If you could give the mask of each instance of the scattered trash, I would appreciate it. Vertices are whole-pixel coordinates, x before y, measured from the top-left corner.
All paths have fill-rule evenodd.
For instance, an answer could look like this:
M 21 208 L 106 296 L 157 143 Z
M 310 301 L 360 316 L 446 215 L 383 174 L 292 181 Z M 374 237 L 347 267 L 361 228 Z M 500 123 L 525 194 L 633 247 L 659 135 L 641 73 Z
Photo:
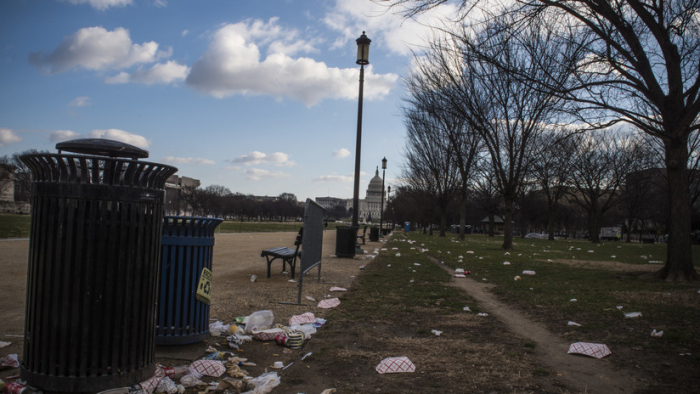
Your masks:
M 301 359 L 302 361 L 305 360 L 305 359 L 313 354 L 312 352 L 309 352 L 305 354 Z
M 339 305 L 340 305 L 340 300 L 337 298 L 333 298 L 331 299 L 322 300 L 322 301 L 318 303 L 317 307 L 326 309 L 333 308 Z
M 610 349 L 606 345 L 602 344 L 590 343 L 582 342 L 578 342 L 570 345 L 568 352 L 570 354 L 581 354 L 600 359 L 605 357 L 611 354 Z
M 260 311 L 257 311 L 248 316 L 245 321 L 245 329 L 247 334 L 253 333 L 253 331 L 261 331 L 272 326 L 274 321 L 274 315 L 272 311 L 268 310 L 264 310 Z
M 573 298 L 574 299 L 570 299 L 570 302 L 577 302 L 577 299 Z
M 515 275 L 514 280 L 517 281 L 521 280 L 521 277 L 520 276 L 516 276 Z
M 616 258 L 616 256 L 615 255 L 611 255 L 611 258 Z
M 594 250 L 588 250 L 588 253 L 594 253 Z
M 535 271 L 531 270 L 524 270 L 522 273 L 522 275 L 534 275 L 536 274 Z
M 689 356 L 692 354 L 690 353 L 680 353 L 679 356 Z
M 6 347 L 12 344 L 10 343 L 12 342 L 8 342 L 0 341 L 0 348 Z
M 510 253 L 509 252 L 505 252 L 504 255 L 510 255 Z
M 635 318 L 643 316 L 641 312 L 631 312 L 629 313 L 625 313 L 624 316 L 626 318 Z
M 415 372 L 415 365 L 406 357 L 392 357 L 390 358 L 386 358 L 377 365 L 375 369 L 378 373 L 382 374 L 389 373 L 410 373 Z
M 396 253 L 396 257 L 400 257 L 402 255 L 400 253 Z
M 466 307 L 463 307 L 463 310 L 467 312 L 471 312 L 471 310 L 468 306 L 464 306 Z
M 289 280 L 288 281 L 288 282 L 295 283 L 296 283 L 296 280 L 292 279 L 291 279 Z
M 504 265 L 511 265 L 511 263 L 507 261 L 502 264 Z
M 316 318 L 313 313 L 309 312 L 306 312 L 306 313 L 299 315 L 292 316 L 289 320 L 289 324 L 290 326 L 307 324 L 316 322 Z
M 568 321 L 567 325 L 570 326 L 581 326 L 581 324 L 571 321 Z
M 488 313 L 478 313 L 477 316 L 485 317 L 489 316 Z
M 255 394 L 265 394 L 270 393 L 273 389 L 279 385 L 281 381 L 276 372 L 266 372 L 258 377 L 248 380 L 248 385 L 253 385 L 255 389 L 247 393 Z
M 454 277 L 461 278 L 466 278 L 466 275 L 462 274 L 455 273 L 454 276 Z
M 211 360 L 196 360 L 190 365 L 190 369 L 198 374 L 206 376 L 219 377 L 227 370 L 221 361 Z
M 316 302 L 317 300 L 313 297 L 309 296 L 305 296 L 306 299 L 310 301 Z
M 282 361 L 275 361 L 272 367 L 278 369 L 280 369 L 284 367 L 284 365 Z
M 469 254 L 473 254 L 475 252 L 471 251 L 468 251 L 465 253 Z
M 442 331 L 437 330 L 433 329 L 432 331 L 431 329 L 431 333 L 432 333 L 437 336 L 440 336 L 442 333 Z
M 361 270 L 365 270 L 366 269 L 366 265 L 362 265 L 358 268 Z
M 257 278 L 257 275 L 253 274 L 252 276 L 251 274 L 250 280 L 251 282 L 255 282 Z
M 663 264 L 663 261 L 655 260 L 649 260 L 649 264 Z
M 623 306 L 617 306 L 615 307 L 619 310 L 622 310 L 623 308 Z
M 10 354 L 6 356 L 1 358 L 0 359 L 0 368 L 3 367 L 18 368 L 20 365 L 17 354 Z
M 656 338 L 662 338 L 664 333 L 664 331 L 658 331 L 655 329 L 653 329 L 650 336 Z
M 455 273 L 458 274 L 464 274 L 464 269 L 460 268 L 456 268 L 458 269 L 455 269 Z

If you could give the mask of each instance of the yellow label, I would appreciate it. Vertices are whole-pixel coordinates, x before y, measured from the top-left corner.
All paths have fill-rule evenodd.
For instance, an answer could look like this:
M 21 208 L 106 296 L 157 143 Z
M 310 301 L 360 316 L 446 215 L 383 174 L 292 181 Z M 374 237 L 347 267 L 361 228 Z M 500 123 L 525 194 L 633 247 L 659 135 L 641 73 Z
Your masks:
M 212 272 L 207 268 L 203 268 L 201 273 L 197 290 L 196 295 L 196 299 L 208 305 L 210 304 L 211 288 Z

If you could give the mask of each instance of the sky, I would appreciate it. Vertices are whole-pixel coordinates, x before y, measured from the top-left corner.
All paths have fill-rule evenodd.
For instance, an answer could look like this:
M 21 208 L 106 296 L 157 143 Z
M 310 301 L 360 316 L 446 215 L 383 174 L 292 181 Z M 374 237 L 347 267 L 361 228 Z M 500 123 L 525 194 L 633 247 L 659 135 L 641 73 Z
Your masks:
M 178 168 L 178 175 L 199 179 L 203 187 L 221 184 L 236 193 L 270 196 L 293 192 L 300 201 L 327 196 L 352 199 L 358 112 L 359 66 L 355 64 L 357 49 L 356 40 L 364 30 L 372 41 L 365 76 L 362 126 L 360 198 L 364 198 L 365 191 L 383 157 L 387 158 L 386 185 L 397 185 L 402 171 L 405 129 L 400 112 L 405 94 L 402 81 L 410 71 L 414 51 L 419 51 L 438 17 L 454 13 L 451 5 L 443 6 L 412 21 L 368 0 L 1 0 L 0 13 L 0 156 L 32 149 L 55 151 L 56 142 L 80 138 L 106 138 L 126 142 L 150 151 L 148 161 L 170 164 Z

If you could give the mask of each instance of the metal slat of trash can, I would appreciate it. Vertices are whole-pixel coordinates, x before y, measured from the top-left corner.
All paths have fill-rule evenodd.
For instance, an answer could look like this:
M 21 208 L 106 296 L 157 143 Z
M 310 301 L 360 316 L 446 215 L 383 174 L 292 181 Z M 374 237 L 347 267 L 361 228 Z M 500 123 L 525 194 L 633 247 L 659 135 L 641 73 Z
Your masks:
M 154 373 L 154 351 L 155 311 L 165 180 L 178 170 L 170 166 L 122 158 L 127 157 L 144 157 L 141 149 L 114 141 L 100 142 L 99 149 L 91 150 L 92 140 L 70 141 L 83 153 L 109 153 L 111 157 L 44 153 L 25 155 L 20 158 L 32 171 L 32 213 L 28 266 L 24 349 L 20 375 L 29 385 L 45 391 L 67 393 L 94 393 L 108 388 L 128 386 L 149 378 Z M 67 150 L 74 149 L 61 143 L 56 148 Z
M 159 306 L 156 330 L 156 345 L 178 345 L 200 342 L 209 337 L 209 319 L 210 305 L 195 299 L 200 276 L 203 268 L 212 269 L 214 238 L 214 231 L 224 219 L 169 216 L 165 216 L 163 221 Z

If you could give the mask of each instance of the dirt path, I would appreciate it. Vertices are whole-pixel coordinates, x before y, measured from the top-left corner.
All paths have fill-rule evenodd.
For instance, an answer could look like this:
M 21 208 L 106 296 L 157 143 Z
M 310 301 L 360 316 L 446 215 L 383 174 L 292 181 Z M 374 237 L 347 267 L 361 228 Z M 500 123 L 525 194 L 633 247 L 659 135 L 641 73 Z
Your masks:
M 542 362 L 550 367 L 573 387 L 580 389 L 584 393 L 598 394 L 623 393 L 633 393 L 635 388 L 635 381 L 619 371 L 613 371 L 605 360 L 573 355 L 567 353 L 570 344 L 564 342 L 540 324 L 533 322 L 523 314 L 500 301 L 488 291 L 493 285 L 476 281 L 470 278 L 453 278 L 450 284 L 463 290 L 478 301 L 481 309 L 504 323 L 512 332 L 537 344 L 536 350 L 540 357 Z M 435 258 L 428 256 L 433 262 L 453 275 L 454 271 L 442 264 Z

